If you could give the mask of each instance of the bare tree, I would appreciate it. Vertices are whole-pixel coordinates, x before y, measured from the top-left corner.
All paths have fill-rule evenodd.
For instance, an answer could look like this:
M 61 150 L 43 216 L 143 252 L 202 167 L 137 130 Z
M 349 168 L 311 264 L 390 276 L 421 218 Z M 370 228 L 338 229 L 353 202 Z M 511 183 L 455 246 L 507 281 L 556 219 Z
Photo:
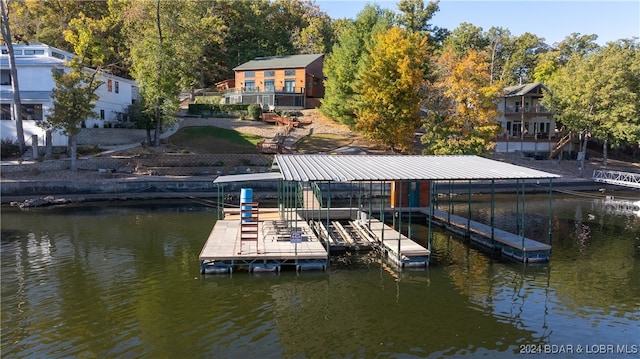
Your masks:
M 13 94 L 13 105 L 12 109 L 13 117 L 16 122 L 17 140 L 20 153 L 24 153 L 26 145 L 25 144 L 21 108 L 21 100 L 20 96 L 18 78 L 12 41 L 9 22 L 9 0 L 0 0 L 0 5 L 2 24 L 0 27 L 0 31 L 8 50 L 10 75 Z

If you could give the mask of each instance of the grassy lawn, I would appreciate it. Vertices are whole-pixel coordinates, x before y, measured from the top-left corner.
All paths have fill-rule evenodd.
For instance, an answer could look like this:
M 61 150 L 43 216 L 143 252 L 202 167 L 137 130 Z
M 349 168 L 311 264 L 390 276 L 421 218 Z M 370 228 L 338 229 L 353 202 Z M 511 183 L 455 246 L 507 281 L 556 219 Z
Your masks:
M 196 153 L 225 154 L 235 153 L 240 154 L 257 153 L 256 145 L 263 137 L 241 133 L 236 131 L 214 127 L 187 127 L 181 129 L 169 138 L 166 144 L 179 150 L 184 150 Z
M 292 148 L 293 151 L 299 153 L 314 153 L 330 151 L 343 146 L 347 146 L 352 143 L 352 139 L 343 135 L 321 133 L 319 134 L 314 134 L 305 137 L 298 141 Z

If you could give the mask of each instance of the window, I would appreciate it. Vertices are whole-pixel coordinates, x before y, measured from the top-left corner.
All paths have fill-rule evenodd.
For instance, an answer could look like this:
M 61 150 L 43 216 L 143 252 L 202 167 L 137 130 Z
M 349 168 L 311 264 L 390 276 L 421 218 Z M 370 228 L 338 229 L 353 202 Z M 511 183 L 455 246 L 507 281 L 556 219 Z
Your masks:
M 0 107 L 0 120 L 11 120 L 11 105 L 9 104 L 2 104 Z
M 22 116 L 24 120 L 43 120 L 43 116 L 42 105 L 40 104 L 31 104 L 29 105 L 22 105 L 21 108 Z
M 255 88 L 255 81 L 246 81 L 245 84 L 245 90 L 248 91 L 253 91 Z
M 44 50 L 24 50 L 24 54 L 27 55 L 44 55 Z
M 10 71 L 8 70 L 0 70 L 0 85 L 10 85 L 12 84 L 11 81 Z
M 274 70 L 270 70 L 268 71 L 264 71 L 264 77 L 273 77 L 275 76 L 275 72 Z
M 117 81 L 115 81 L 115 93 L 119 93 L 119 82 Z
M 266 91 L 274 91 L 275 89 L 275 82 L 272 78 L 271 80 L 265 80 L 264 85 L 265 92 Z
M 53 57 L 64 60 L 65 58 L 66 57 L 62 54 L 54 51 L 51 52 L 52 57 Z
M 255 76 L 255 72 L 251 71 L 247 71 L 246 73 L 245 71 L 245 78 L 254 78 Z
M 284 73 L 285 76 L 295 76 L 295 72 L 297 71 L 293 70 L 289 69 L 291 70 L 285 70 Z
M 100 119 L 103 120 L 105 119 L 105 111 L 106 110 L 102 109 L 100 111 Z
M 110 78 L 107 82 L 107 90 L 108 92 L 112 92 L 112 81 Z
M 9 50 L 7 48 L 3 48 L 1 52 L 3 55 L 7 55 L 9 52 Z M 14 55 L 22 55 L 22 50 L 14 50 Z
M 295 92 L 295 79 L 285 79 L 284 90 L 286 92 Z

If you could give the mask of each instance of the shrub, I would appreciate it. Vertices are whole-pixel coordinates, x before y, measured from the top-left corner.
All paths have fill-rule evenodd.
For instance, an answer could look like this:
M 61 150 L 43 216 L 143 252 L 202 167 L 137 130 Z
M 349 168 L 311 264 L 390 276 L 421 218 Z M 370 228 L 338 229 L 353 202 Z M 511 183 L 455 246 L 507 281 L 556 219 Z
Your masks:
M 259 120 L 261 115 L 261 107 L 257 104 L 250 104 L 247 109 L 249 117 L 250 118 L 253 120 Z
M 1 158 L 5 158 L 14 157 L 19 155 L 19 148 L 17 142 L 10 139 L 4 139 L 0 141 Z

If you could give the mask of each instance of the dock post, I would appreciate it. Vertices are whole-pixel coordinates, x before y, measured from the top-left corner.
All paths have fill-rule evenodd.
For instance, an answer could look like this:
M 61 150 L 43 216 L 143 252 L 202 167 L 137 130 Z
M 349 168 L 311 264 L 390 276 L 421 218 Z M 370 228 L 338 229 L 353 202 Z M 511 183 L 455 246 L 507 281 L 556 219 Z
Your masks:
M 493 241 L 495 238 L 495 220 L 494 222 L 495 216 L 495 179 L 492 179 L 491 182 L 491 234 L 491 240 Z
M 327 269 L 330 263 L 330 238 L 331 234 L 330 227 L 330 219 L 331 197 L 331 183 L 329 180 L 328 184 L 327 209 L 327 217 L 326 222 L 327 236 L 328 236 L 326 240 L 327 242 Z
M 385 182 L 383 181 L 382 183 L 380 193 L 381 191 L 380 200 L 380 215 L 381 221 L 384 226 L 385 221 L 384 212 L 385 214 L 384 207 L 384 194 Z M 381 237 L 381 244 L 385 243 L 384 242 L 384 232 L 383 230 Z
M 470 239 L 470 231 L 471 211 L 471 180 L 469 180 L 468 183 L 468 202 L 467 221 L 467 235 Z
M 432 227 L 432 220 L 434 212 L 433 204 L 434 200 L 434 196 L 437 196 L 437 193 L 435 193 L 434 188 L 434 184 L 433 180 L 430 184 L 431 188 L 430 189 L 430 193 L 429 200 L 430 198 L 429 208 L 428 229 L 428 233 L 427 244 L 429 252 L 429 257 L 431 256 L 432 242 L 432 234 L 433 236 Z
M 526 257 L 525 255 L 526 249 L 524 245 L 525 239 L 525 181 L 523 178 L 522 183 L 522 213 L 521 217 L 522 223 L 522 239 L 523 257 L 523 261 L 526 261 Z
M 401 269 L 402 267 L 401 248 L 402 228 L 401 230 L 402 222 L 402 202 L 403 198 L 402 189 L 403 185 L 401 183 L 399 191 L 400 204 L 399 209 L 399 218 L 398 231 L 399 235 L 398 240 L 398 251 L 397 255 L 398 259 L 398 264 Z M 384 232 L 384 224 L 382 227 L 382 231 Z
M 553 225 L 552 217 L 553 213 L 552 196 L 552 186 L 553 180 L 551 177 L 549 180 L 549 206 L 548 223 L 549 245 L 552 246 L 552 223 Z

